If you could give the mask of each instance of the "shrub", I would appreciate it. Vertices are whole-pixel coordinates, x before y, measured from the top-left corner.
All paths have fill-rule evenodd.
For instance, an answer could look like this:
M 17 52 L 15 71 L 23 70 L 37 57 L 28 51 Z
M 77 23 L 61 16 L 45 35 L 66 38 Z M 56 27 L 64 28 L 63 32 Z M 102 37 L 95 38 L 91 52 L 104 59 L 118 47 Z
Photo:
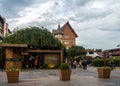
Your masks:
M 44 68 L 48 68 L 48 64 L 44 64 Z
M 91 65 L 94 66 L 100 67 L 105 65 L 104 64 L 103 59 L 95 59 L 93 60 Z
M 95 66 L 99 67 L 104 66 L 104 59 L 102 58 L 98 59 L 96 59 L 92 60 L 92 61 L 91 65 L 94 66 Z M 119 66 L 120 58 L 106 58 L 106 66 L 110 65 L 109 64 L 109 61 L 112 60 L 114 62 L 115 66 Z
M 5 71 L 19 71 L 21 70 L 14 65 L 10 65 L 9 67 L 10 68 Z
M 116 58 L 114 59 L 115 58 L 112 59 L 115 65 L 115 66 L 119 66 L 120 58 Z
M 66 63 L 61 63 L 60 68 L 62 70 L 66 70 L 70 69 L 70 66 Z
M 60 66 L 60 64 L 56 64 L 55 67 L 56 68 L 58 69 Z

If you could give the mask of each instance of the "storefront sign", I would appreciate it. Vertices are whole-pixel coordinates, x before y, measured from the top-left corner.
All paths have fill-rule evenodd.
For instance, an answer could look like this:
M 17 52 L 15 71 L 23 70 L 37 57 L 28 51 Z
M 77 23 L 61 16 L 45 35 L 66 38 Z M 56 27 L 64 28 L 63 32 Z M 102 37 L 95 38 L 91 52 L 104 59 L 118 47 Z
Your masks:
M 49 57 L 48 60 L 57 61 L 57 58 L 53 57 Z
M 22 60 L 19 58 L 6 58 L 6 61 L 9 62 L 18 62 Z

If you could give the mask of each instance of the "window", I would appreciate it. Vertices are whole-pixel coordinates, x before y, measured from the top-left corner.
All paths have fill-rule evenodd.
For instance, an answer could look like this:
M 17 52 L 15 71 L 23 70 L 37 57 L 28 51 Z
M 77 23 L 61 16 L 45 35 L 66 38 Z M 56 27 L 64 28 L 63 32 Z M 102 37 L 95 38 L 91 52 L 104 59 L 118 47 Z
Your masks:
M 64 36 L 64 38 L 69 38 L 69 36 Z
M 60 34 L 55 35 L 56 38 L 61 38 L 63 36 Z
M 2 26 L 2 22 L 0 20 L 0 26 Z
M 64 44 L 69 44 L 69 42 L 65 41 Z
M 93 51 L 89 51 L 89 54 L 94 54 L 94 52 Z

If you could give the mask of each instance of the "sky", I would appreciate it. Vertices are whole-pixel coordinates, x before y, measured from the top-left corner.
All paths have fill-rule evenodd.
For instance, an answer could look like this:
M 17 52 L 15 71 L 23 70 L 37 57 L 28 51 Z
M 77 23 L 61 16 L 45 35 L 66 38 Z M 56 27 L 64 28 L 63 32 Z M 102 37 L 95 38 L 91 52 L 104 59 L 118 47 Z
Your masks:
M 101 49 L 105 50 L 107 49 L 118 48 L 117 45 L 120 44 L 120 0 L 0 0 L 0 15 L 5 18 L 7 22 L 9 25 L 10 30 L 13 30 L 18 27 L 38 26 L 42 26 L 46 28 L 50 31 L 54 30 L 52 29 L 57 29 L 58 24 L 62 25 L 64 25 L 68 20 L 72 27 L 75 31 L 78 36 L 76 40 L 76 45 L 86 47 L 84 48 L 97 49 Z

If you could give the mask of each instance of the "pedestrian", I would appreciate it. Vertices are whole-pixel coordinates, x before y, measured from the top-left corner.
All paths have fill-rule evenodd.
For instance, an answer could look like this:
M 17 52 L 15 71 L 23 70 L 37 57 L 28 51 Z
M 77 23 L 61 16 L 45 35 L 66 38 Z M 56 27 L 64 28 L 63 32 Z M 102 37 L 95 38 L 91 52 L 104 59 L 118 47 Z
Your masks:
M 68 62 L 68 63 L 71 69 L 71 61 Z
M 120 67 L 120 61 L 119 63 L 119 69 Z
M 73 62 L 73 68 L 76 69 L 77 61 L 75 59 Z
M 79 68 L 82 68 L 82 63 L 80 59 L 79 64 Z
M 29 68 L 29 65 L 27 63 L 26 66 L 27 72 Z
M 37 57 L 34 62 L 35 67 L 37 68 L 37 66 L 38 62 Z
M 113 61 L 109 61 L 109 67 L 112 69 L 114 69 L 115 66 Z
M 87 69 L 87 60 L 83 60 L 82 63 L 82 65 L 83 69 Z

